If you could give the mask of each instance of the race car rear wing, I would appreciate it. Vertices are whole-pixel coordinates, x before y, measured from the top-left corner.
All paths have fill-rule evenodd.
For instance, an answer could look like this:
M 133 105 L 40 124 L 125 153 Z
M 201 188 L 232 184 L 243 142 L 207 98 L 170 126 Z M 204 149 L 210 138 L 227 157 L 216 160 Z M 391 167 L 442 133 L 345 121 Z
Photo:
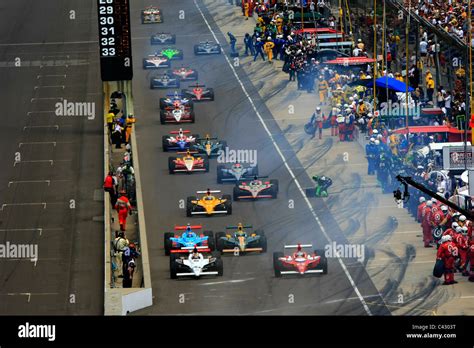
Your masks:
M 207 139 L 205 138 L 197 138 L 198 142 L 200 140 L 218 140 L 218 138 L 214 137 L 212 138 Z
M 204 211 L 200 212 L 191 212 L 192 215 L 208 215 L 208 213 Z M 226 210 L 224 211 L 214 211 L 210 214 L 226 214 L 229 212 Z
M 262 252 L 263 250 L 263 248 L 247 248 L 243 251 L 246 252 Z M 237 247 L 233 249 L 223 249 L 222 252 L 225 253 L 233 253 L 237 251 L 241 252 L 239 248 Z
M 170 253 L 189 253 L 193 251 L 195 247 L 183 247 L 180 249 L 174 249 L 170 250 Z M 196 249 L 200 252 L 211 252 L 211 250 L 206 246 L 196 246 Z
M 205 191 L 196 191 L 197 194 L 215 193 L 219 193 L 222 191 L 218 190 L 207 190 Z
M 169 134 L 180 134 L 181 131 L 184 134 L 188 134 L 192 132 L 189 130 L 184 130 L 180 129 L 180 131 L 170 131 Z
M 237 229 L 240 227 L 238 226 L 227 226 L 226 229 Z M 242 225 L 242 228 L 253 228 L 253 226 L 251 225 Z
M 298 248 L 300 246 L 302 248 L 313 248 L 313 245 L 311 244 L 300 244 L 298 245 L 285 245 L 284 247 L 285 249 L 294 248 Z
M 201 229 L 203 228 L 202 225 L 190 225 L 189 227 L 193 230 L 196 229 Z M 185 230 L 188 226 L 181 226 L 183 225 L 179 226 L 179 225 L 174 227 L 175 230 Z

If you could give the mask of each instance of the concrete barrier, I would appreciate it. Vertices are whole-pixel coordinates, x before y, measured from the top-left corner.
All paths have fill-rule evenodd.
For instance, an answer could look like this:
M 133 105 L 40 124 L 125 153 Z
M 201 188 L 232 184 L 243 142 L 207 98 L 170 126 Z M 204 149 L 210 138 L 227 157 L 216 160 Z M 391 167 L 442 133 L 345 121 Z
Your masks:
M 131 144 L 133 156 L 133 165 L 135 172 L 135 178 L 136 182 L 135 187 L 137 198 L 138 238 L 141 251 L 141 255 L 137 261 L 137 268 L 141 269 L 142 280 L 133 283 L 142 287 L 122 288 L 114 287 L 114 282 L 112 278 L 112 265 L 111 244 L 112 228 L 111 224 L 112 210 L 107 194 L 104 200 L 104 256 L 105 260 L 104 265 L 104 315 L 125 315 L 132 312 L 152 305 L 152 296 L 151 279 L 146 231 L 139 164 L 137 152 L 137 145 L 135 133 L 135 127 L 134 125 L 131 137 Z M 118 82 L 104 82 L 103 86 L 104 100 L 104 120 L 109 108 L 109 99 L 112 92 L 117 91 L 122 91 L 126 97 L 127 115 L 133 114 L 133 98 L 131 85 L 131 81 L 120 81 Z M 107 127 L 104 121 L 104 177 L 111 168 L 111 151 Z

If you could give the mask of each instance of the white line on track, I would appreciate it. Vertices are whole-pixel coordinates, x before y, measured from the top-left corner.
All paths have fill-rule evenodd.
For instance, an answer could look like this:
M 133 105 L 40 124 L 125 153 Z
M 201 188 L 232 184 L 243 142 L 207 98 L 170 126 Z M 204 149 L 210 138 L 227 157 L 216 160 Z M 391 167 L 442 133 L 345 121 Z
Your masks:
M 332 239 L 330 238 L 316 213 L 313 208 L 308 198 L 306 197 L 305 192 L 289 165 L 279 146 L 275 141 L 263 118 L 257 109 L 253 100 L 250 96 L 232 64 L 227 56 L 221 46 L 222 53 L 240 86 L 243 92 L 249 101 L 255 113 L 259 119 L 263 127 L 273 144 L 277 152 L 280 156 L 284 164 L 307 205 L 314 219 L 320 228 L 323 234 L 330 244 L 332 243 Z M 372 315 L 372 314 L 365 300 L 341 258 L 337 257 L 340 264 L 345 274 L 358 297 L 364 309 L 368 315 Z M 217 44 L 221 44 L 206 18 L 196 0 L 192 0 L 212 35 Z
M 207 286 L 223 284 L 229 284 L 240 283 L 256 279 L 254 278 L 246 278 L 248 279 L 231 280 L 225 281 L 211 282 L 199 284 L 201 286 Z

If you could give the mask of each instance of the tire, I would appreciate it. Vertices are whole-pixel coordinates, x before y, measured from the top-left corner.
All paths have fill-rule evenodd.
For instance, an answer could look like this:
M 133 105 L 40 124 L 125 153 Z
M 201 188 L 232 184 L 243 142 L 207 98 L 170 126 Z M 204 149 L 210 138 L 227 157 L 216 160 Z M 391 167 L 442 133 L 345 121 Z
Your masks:
M 223 276 L 223 262 L 221 258 L 220 257 L 216 259 L 216 269 L 218 273 L 217 276 Z
M 256 229 L 254 233 L 261 236 L 265 236 L 265 234 L 264 230 Z
M 325 255 L 325 254 L 324 250 L 320 249 L 316 250 L 314 250 L 315 253 L 321 257 L 320 262 L 317 268 L 323 270 L 322 274 L 327 274 L 328 272 L 328 265 L 327 258 Z
M 168 144 L 168 138 L 170 137 L 166 136 L 163 136 L 162 139 L 162 147 L 164 152 L 168 152 L 169 151 Z
M 169 239 L 172 237 L 174 237 L 174 233 L 166 232 L 164 235 L 164 241 L 165 255 L 168 256 L 170 255 L 170 252 L 172 248 L 172 241 Z
M 194 196 L 190 196 L 187 198 L 186 211 L 187 217 L 191 217 L 192 215 L 192 207 L 193 205 L 191 201 L 194 200 L 196 200 L 196 197 Z
M 165 98 L 160 98 L 159 104 L 160 106 L 160 111 L 161 109 L 165 109 L 165 108 L 167 105 L 165 101 L 164 102 Z
M 176 157 L 169 157 L 168 160 L 168 164 L 169 174 L 175 174 L 176 165 L 174 161 L 175 159 L 176 161 Z
M 150 80 L 150 89 L 153 89 L 151 90 L 155 89 L 155 87 L 152 80 L 151 82 Z
M 143 59 L 143 69 L 147 69 L 146 60 L 147 59 Z
M 258 165 L 255 165 L 255 167 L 253 167 L 252 174 L 250 175 L 254 176 L 258 176 L 259 171 L 258 169 Z
M 195 114 L 193 109 L 191 112 L 190 110 L 190 123 L 195 123 Z
M 220 237 L 224 237 L 227 235 L 223 232 L 217 232 L 215 236 L 216 246 L 216 250 L 219 250 L 217 251 L 222 252 L 225 246 L 225 241 Z
M 260 238 L 260 247 L 262 248 L 262 252 L 266 252 L 267 250 L 267 240 L 265 235 L 261 235 Z
M 233 191 L 233 200 L 235 201 L 239 201 L 240 199 L 240 193 L 241 191 L 238 186 L 234 186 Z
M 222 173 L 222 169 L 226 168 L 225 167 L 224 165 L 217 165 L 217 182 L 218 184 L 222 184 L 223 182 L 222 177 L 223 177 Z
M 209 88 L 210 96 L 210 101 L 214 101 L 215 97 L 214 99 L 214 92 L 213 88 Z
M 275 188 L 275 192 L 278 193 L 279 189 L 279 183 L 277 179 L 272 179 L 274 180 L 270 180 L 270 182 L 273 186 Z
M 162 124 L 166 124 L 166 116 L 163 110 L 160 110 L 160 123 Z
M 195 55 L 199 55 L 198 50 L 198 45 L 195 45 L 194 48 L 194 53 Z
M 225 199 L 226 199 L 225 206 L 227 211 L 227 215 L 231 215 L 232 213 L 232 199 L 231 195 L 223 195 L 222 198 Z
M 208 240 L 208 246 L 211 251 L 215 250 L 216 248 L 214 236 L 212 231 L 204 231 L 203 233 L 204 235 L 209 237 Z
M 209 159 L 207 157 L 203 157 L 203 163 L 205 171 L 205 172 L 209 172 L 210 164 Z
M 226 141 L 222 141 L 220 142 L 222 146 L 221 149 L 223 151 L 225 151 L 225 149 L 227 146 L 227 142 Z
M 273 255 L 273 264 L 275 277 L 279 278 L 282 276 L 281 271 L 281 262 L 279 259 L 279 258 L 284 256 L 283 252 L 274 252 Z
M 175 261 L 176 258 L 174 254 L 171 254 L 170 257 L 170 278 L 173 279 L 177 279 L 178 267 L 176 262 Z

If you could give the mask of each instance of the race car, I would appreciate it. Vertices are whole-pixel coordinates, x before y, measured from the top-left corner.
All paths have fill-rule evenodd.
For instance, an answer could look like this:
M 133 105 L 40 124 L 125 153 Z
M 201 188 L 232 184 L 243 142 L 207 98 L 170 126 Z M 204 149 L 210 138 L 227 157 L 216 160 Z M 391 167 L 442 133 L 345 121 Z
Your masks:
M 182 95 L 194 101 L 214 101 L 214 92 L 213 88 L 206 88 L 205 85 L 200 85 L 198 83 L 191 85 L 186 89 L 182 89 Z
M 217 54 L 221 54 L 221 46 L 218 44 L 214 42 L 210 41 L 204 41 L 206 42 L 201 42 L 195 45 L 194 46 L 194 51 L 195 55 L 204 55 Z
M 157 55 L 151 55 L 143 59 L 143 69 L 154 69 L 167 68 L 171 67 L 171 64 L 169 59 L 163 56 Z
M 151 45 L 175 44 L 176 42 L 176 35 L 168 33 L 163 33 L 162 31 L 161 33 L 157 33 L 151 36 L 150 43 L 151 41 Z
M 141 16 L 142 20 L 142 24 L 146 24 L 161 23 L 163 22 L 162 14 L 160 10 L 156 7 L 152 6 L 150 6 L 142 10 Z
M 185 152 L 185 156 L 179 158 L 177 157 L 169 157 L 168 164 L 170 174 L 181 173 L 205 172 L 209 172 L 209 159 L 201 157 L 193 157 L 189 149 Z
M 166 57 L 171 60 L 182 60 L 183 58 L 183 51 L 180 49 L 172 47 L 165 47 L 160 50 L 157 53 Z
M 226 253 L 232 252 L 235 255 L 240 255 L 240 253 L 253 252 L 267 252 L 267 240 L 263 230 L 257 230 L 254 232 L 248 233 L 243 229 L 251 229 L 252 225 L 247 225 L 245 226 L 240 223 L 236 226 L 229 226 L 225 229 L 229 231 L 234 230 L 234 233 L 228 233 L 220 232 L 216 233 L 216 249 L 221 252 Z
M 234 163 L 230 165 L 217 165 L 217 182 L 220 184 L 224 182 L 238 182 L 242 180 L 252 180 L 256 176 L 258 176 L 258 166 L 254 165 L 239 163 Z
M 160 109 L 172 108 L 184 106 L 187 109 L 193 109 L 193 101 L 180 95 L 176 90 L 173 94 L 169 94 L 164 98 L 160 98 Z
M 188 81 L 193 81 L 198 79 L 198 72 L 195 70 L 190 68 L 184 67 L 180 67 L 182 68 L 178 68 L 167 71 L 169 75 L 175 77 L 179 78 L 181 82 Z
M 303 248 L 312 248 L 312 244 L 303 245 L 299 244 L 297 245 L 286 245 L 284 249 L 292 248 L 296 248 L 296 251 L 291 255 L 285 256 L 283 252 L 273 252 L 273 262 L 275 277 L 280 277 L 287 274 L 297 274 L 301 275 L 318 273 L 327 275 L 328 269 L 327 259 L 323 250 L 316 250 L 312 253 L 303 252 Z
M 190 136 L 190 131 L 186 130 L 182 130 L 181 128 L 177 131 L 170 131 L 170 135 L 166 135 L 162 137 L 162 146 L 164 152 L 171 151 L 175 150 L 182 151 L 189 149 L 191 145 L 195 143 L 196 139 L 200 136 L 196 134 Z
M 195 114 L 193 110 L 182 107 L 177 107 L 170 109 L 160 110 L 160 124 L 175 123 L 195 123 Z
M 188 224 L 185 226 L 175 226 L 175 232 L 166 232 L 164 235 L 164 241 L 165 255 L 170 255 L 170 253 L 184 253 L 188 252 L 196 247 L 198 249 L 206 249 L 215 250 L 215 241 L 213 233 L 210 231 L 197 232 L 196 230 L 202 230 L 202 225 L 193 225 Z M 181 233 L 181 235 L 179 231 L 185 231 Z
M 245 182 L 237 183 L 233 190 L 233 197 L 235 201 L 242 199 L 253 199 L 253 200 L 261 198 L 277 198 L 278 190 L 278 180 L 263 181 L 258 178 L 265 178 L 256 176 L 255 175 L 254 179 L 247 183 Z
M 211 138 L 208 133 L 205 138 L 198 138 L 195 143 L 191 146 L 191 150 L 196 151 L 201 154 L 205 154 L 209 157 L 218 156 L 221 150 L 223 152 L 227 145 L 226 141 L 220 141 L 216 138 Z
M 174 254 L 170 255 L 170 279 L 176 279 L 180 277 L 191 277 L 198 278 L 202 276 L 212 275 L 219 276 L 223 276 L 223 263 L 219 253 L 215 252 L 209 255 L 210 249 L 200 249 L 195 248 L 188 256 L 184 257 Z
M 174 77 L 165 73 L 162 75 L 156 75 L 151 78 L 150 83 L 150 88 L 153 89 L 178 88 L 179 88 L 180 84 L 180 82 L 179 78 Z
M 230 215 L 232 212 L 232 201 L 230 195 L 224 195 L 220 198 L 216 197 L 211 194 L 215 193 L 219 193 L 222 191 L 216 190 L 212 190 L 208 189 L 207 191 L 197 191 L 198 194 L 204 194 L 204 196 L 198 199 L 193 196 L 187 197 L 186 212 L 187 216 L 190 217 L 196 215 L 202 215 L 211 216 L 215 214 L 225 214 Z

